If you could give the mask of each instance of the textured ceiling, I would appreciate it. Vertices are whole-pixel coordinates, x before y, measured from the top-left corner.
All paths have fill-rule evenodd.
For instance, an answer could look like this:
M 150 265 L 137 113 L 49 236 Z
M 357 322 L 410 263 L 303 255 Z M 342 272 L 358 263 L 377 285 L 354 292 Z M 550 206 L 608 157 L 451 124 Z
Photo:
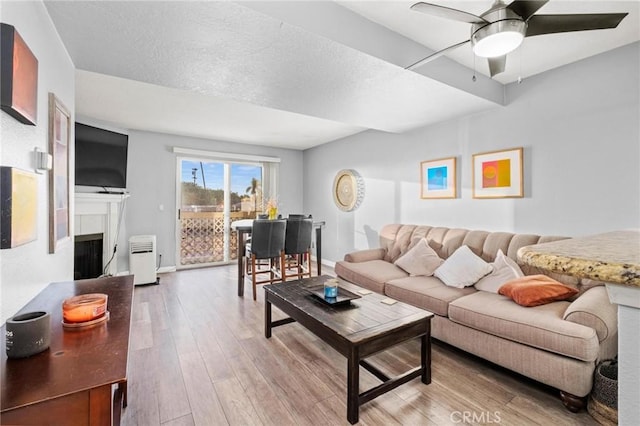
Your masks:
M 417 19 L 430 18 L 407 10 L 411 2 L 355 2 L 342 5 L 332 2 L 167 2 L 145 1 L 116 2 L 74 1 L 46 1 L 46 7 L 77 69 L 76 114 L 118 127 L 299 149 L 304 149 L 368 129 L 399 132 L 498 106 L 503 102 L 503 86 L 481 75 L 476 83 L 471 83 L 469 69 L 445 57 L 416 72 L 404 70 L 405 66 L 443 46 L 431 46 L 415 35 Z M 450 25 L 439 24 L 437 33 L 448 32 Z

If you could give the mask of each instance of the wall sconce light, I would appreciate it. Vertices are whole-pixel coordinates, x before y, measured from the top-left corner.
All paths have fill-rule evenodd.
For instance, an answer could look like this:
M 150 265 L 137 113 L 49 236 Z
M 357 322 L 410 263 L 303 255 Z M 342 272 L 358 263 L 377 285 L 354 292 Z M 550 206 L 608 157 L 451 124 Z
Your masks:
M 43 171 L 47 171 L 52 169 L 52 155 L 46 152 L 40 151 L 37 146 L 34 150 L 34 154 L 35 172 L 38 174 L 43 174 Z

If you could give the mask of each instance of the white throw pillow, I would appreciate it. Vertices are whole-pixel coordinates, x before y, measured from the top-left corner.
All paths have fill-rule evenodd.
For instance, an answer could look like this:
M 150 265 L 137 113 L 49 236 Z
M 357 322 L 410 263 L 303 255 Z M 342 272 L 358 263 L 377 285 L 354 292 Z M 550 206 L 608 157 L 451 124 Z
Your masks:
M 394 264 L 404 270 L 412 276 L 431 276 L 438 267 L 444 262 L 428 244 L 426 240 L 423 238 L 417 243 L 411 249 L 395 261 Z
M 461 288 L 471 286 L 484 276 L 492 272 L 493 267 L 475 254 L 466 246 L 461 246 L 448 258 L 444 262 L 441 266 L 437 268 L 433 274 L 445 284 L 452 287 Z
M 479 280 L 475 285 L 475 289 L 494 293 L 498 293 L 498 289 L 504 284 L 512 280 L 523 277 L 524 275 L 517 263 L 513 260 L 505 255 L 500 249 L 493 264 L 493 272 Z

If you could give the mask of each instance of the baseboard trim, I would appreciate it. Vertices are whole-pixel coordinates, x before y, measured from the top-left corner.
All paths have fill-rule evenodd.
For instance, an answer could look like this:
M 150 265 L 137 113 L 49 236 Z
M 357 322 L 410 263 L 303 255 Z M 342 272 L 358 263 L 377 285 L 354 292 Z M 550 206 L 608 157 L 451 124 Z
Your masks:
M 327 260 L 322 260 L 321 263 L 323 265 L 333 268 L 335 267 L 336 262 L 334 262 Z M 311 258 L 311 260 L 316 261 L 317 259 L 317 257 L 312 255 Z
M 176 272 L 176 267 L 174 266 L 167 266 L 163 267 L 160 267 L 156 272 L 159 274 L 165 273 Z M 130 273 L 127 269 L 127 271 L 123 271 L 119 272 L 116 274 L 117 276 L 126 275 L 130 275 Z

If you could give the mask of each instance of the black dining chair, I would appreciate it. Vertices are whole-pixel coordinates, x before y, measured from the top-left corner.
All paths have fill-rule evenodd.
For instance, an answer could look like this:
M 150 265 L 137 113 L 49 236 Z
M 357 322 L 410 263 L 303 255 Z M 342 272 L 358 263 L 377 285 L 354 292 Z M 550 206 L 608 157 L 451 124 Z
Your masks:
M 285 248 L 282 257 L 282 276 L 284 282 L 288 278 L 302 279 L 306 276 L 311 278 L 310 255 L 312 237 L 313 219 L 307 216 L 292 218 L 290 215 L 286 222 Z
M 267 214 L 257 214 L 256 220 L 257 219 L 269 219 L 269 215 Z M 251 240 L 251 236 L 249 236 L 246 241 L 245 246 L 245 252 L 248 248 L 250 249 Z M 245 268 L 245 272 L 247 275 L 251 275 L 250 265 L 247 261 Z M 263 265 L 268 264 L 268 262 L 266 262 L 258 261 L 258 264 L 262 266 Z M 282 219 L 282 215 L 278 215 L 278 219 Z
M 282 262 L 285 246 L 286 220 L 275 220 L 255 219 L 252 226 L 251 244 L 246 247 L 246 260 L 250 267 L 250 273 L 252 281 L 253 299 L 256 300 L 256 287 L 258 284 L 273 283 L 282 281 L 282 271 L 283 267 Z M 260 268 L 259 260 L 268 260 L 268 269 L 263 269 Z M 261 274 L 269 274 L 269 277 L 264 279 L 258 279 Z
M 270 215 L 266 214 L 257 214 L 256 219 L 268 219 Z M 251 236 L 249 236 L 246 241 L 246 244 L 251 244 L 250 243 L 251 239 Z M 247 264 L 247 273 L 249 273 L 248 266 Z M 245 244 L 245 249 L 246 251 L 246 246 Z
M 289 214 L 288 217 L 288 219 L 297 219 L 308 218 L 312 218 L 312 215 L 298 214 Z

